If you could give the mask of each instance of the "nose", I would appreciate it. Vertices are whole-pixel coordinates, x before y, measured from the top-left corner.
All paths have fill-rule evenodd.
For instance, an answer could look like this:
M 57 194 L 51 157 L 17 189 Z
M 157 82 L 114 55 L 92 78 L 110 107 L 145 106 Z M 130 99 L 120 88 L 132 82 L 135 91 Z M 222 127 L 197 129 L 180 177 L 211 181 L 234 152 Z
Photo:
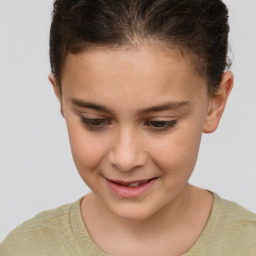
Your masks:
M 110 151 L 109 156 L 109 160 L 112 166 L 116 168 L 121 171 L 129 171 L 133 170 L 138 167 L 141 167 L 145 165 L 147 161 L 147 154 L 145 150 L 144 151 L 143 143 L 141 143 L 141 137 L 135 132 L 137 131 L 132 131 L 132 129 L 124 129 L 118 133 L 113 143 L 112 149 Z

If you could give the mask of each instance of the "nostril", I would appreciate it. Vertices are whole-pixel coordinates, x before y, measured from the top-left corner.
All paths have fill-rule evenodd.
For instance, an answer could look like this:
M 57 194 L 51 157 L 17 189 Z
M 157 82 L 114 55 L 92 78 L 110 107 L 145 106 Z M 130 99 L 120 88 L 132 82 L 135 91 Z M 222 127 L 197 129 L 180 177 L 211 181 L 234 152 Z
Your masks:
M 136 152 L 138 153 L 133 153 L 132 155 L 116 153 L 116 154 L 113 153 L 109 155 L 110 164 L 116 168 L 121 171 L 131 171 L 135 169 L 136 168 L 144 166 L 146 162 L 146 157 L 142 155 L 144 154 L 141 152 Z
M 120 132 L 116 138 L 117 139 L 113 141 L 113 147 L 109 153 L 109 158 L 110 164 L 121 171 L 130 171 L 135 169 L 135 168 L 143 166 L 146 163 L 147 159 L 145 153 L 141 147 L 140 139 L 138 139 L 136 135 L 134 130 L 128 129 L 126 126 L 124 129 L 120 130 Z
M 134 169 L 137 165 L 137 161 L 136 157 L 137 153 L 131 150 L 127 150 L 127 148 L 123 150 L 121 150 L 120 148 L 113 151 L 111 152 L 109 157 L 110 161 L 110 163 L 118 169 L 122 171 L 129 171 Z

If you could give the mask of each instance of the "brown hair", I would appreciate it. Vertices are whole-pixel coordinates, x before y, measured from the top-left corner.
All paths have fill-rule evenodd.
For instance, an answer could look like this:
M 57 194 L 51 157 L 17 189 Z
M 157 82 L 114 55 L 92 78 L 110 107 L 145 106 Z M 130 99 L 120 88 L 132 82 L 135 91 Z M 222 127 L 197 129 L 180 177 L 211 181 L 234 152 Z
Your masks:
M 112 0 L 55 0 L 54 5 L 50 35 L 50 58 L 51 68 L 58 85 L 61 90 L 61 74 L 64 63 L 68 53 L 78 53 L 83 51 L 88 47 L 100 46 L 117 47 L 133 45 L 142 40 L 152 40 L 163 42 L 166 46 L 178 48 L 184 53 L 189 54 L 194 56 L 193 64 L 197 73 L 207 79 L 208 87 L 208 91 L 210 95 L 214 94 L 220 82 L 223 73 L 230 64 L 227 57 L 228 47 L 228 35 L 229 29 L 227 8 L 221 0 Z

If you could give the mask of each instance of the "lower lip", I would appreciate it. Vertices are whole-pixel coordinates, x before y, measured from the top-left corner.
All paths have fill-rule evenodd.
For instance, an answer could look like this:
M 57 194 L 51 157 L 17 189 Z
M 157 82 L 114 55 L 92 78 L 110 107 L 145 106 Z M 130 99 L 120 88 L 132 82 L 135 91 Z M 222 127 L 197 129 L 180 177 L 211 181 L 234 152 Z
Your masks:
M 108 180 L 107 181 L 108 186 L 112 192 L 117 195 L 124 198 L 135 198 L 140 196 L 147 192 L 153 185 L 157 179 L 158 178 L 155 178 L 137 187 L 123 186 Z

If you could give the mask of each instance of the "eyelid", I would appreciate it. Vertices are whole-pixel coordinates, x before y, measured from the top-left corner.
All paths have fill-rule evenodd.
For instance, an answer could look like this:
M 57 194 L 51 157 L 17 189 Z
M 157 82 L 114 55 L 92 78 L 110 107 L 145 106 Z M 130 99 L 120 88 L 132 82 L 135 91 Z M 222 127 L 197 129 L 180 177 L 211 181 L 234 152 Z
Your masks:
M 88 129 L 92 131 L 99 131 L 104 129 L 111 125 L 111 120 L 107 118 L 88 118 L 82 115 L 80 118 L 81 121 L 84 126 Z M 96 122 L 96 124 L 93 124 L 93 122 Z M 99 121 L 98 125 L 97 122 L 97 121 Z
M 97 114 L 89 112 L 82 112 L 81 115 L 82 116 L 85 118 L 90 119 L 109 119 L 109 117 L 99 114 Z
M 178 122 L 178 120 L 177 119 L 174 119 L 170 120 L 147 120 L 145 123 L 146 126 L 150 129 L 157 132 L 161 132 L 170 131 L 175 128 Z M 152 125 L 155 123 L 155 124 L 161 124 L 162 122 L 163 126 L 159 125 L 161 126 L 156 126 Z
M 113 123 L 113 120 L 109 118 L 89 113 L 82 113 L 84 114 L 80 115 L 80 119 L 82 123 L 86 128 L 87 129 L 93 131 L 101 131 L 110 128 Z M 144 121 L 143 125 L 147 127 L 147 129 L 148 129 L 154 132 L 167 132 L 172 130 L 176 127 L 177 123 L 178 120 L 170 117 L 157 117 L 149 119 L 148 119 Z
M 97 118 L 86 117 L 82 115 L 81 118 L 84 120 L 90 121 L 94 121 L 98 120 L 107 121 L 111 122 L 112 121 L 108 118 L 104 117 L 95 117 Z

